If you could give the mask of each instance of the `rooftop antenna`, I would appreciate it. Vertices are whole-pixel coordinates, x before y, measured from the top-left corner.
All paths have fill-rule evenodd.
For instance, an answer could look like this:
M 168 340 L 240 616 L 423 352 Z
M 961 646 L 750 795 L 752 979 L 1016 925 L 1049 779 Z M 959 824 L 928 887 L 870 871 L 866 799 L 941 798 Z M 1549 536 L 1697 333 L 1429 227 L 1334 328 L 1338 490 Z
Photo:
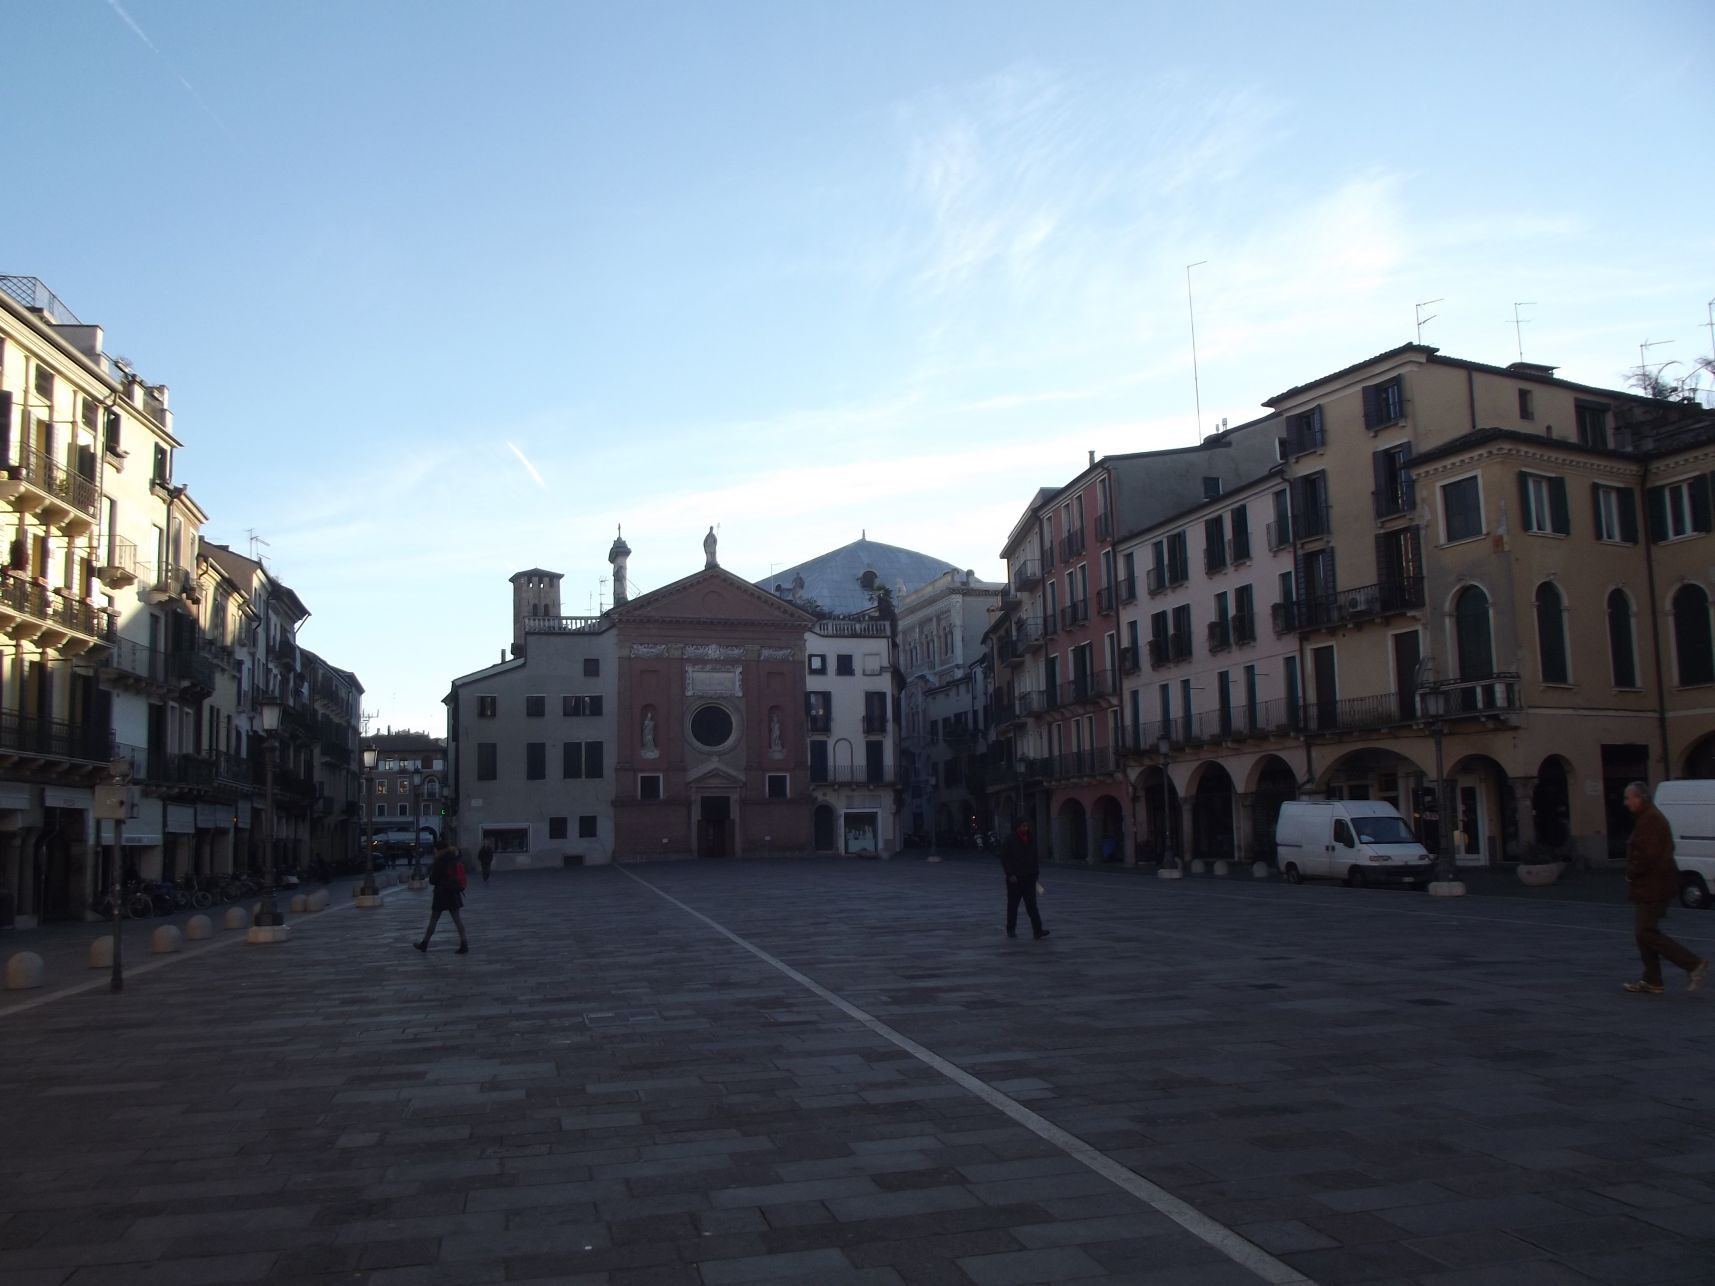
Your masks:
M 247 529 L 247 534 L 251 559 L 259 561 L 258 546 L 265 547 L 271 547 L 270 542 L 259 536 L 257 528 Z
M 1513 322 L 1515 329 L 1518 356 L 1517 361 L 1524 361 L 1522 345 L 1522 325 L 1529 324 L 1529 319 L 1522 319 L 1519 312 L 1520 308 L 1535 306 L 1534 301 L 1514 301 L 1513 306 Z
M 1705 304 L 1709 319 L 1704 325 L 1711 333 L 1711 360 L 1715 362 L 1715 297 Z
M 1432 314 L 1427 318 L 1423 316 L 1421 310 L 1425 307 L 1444 302 L 1444 297 L 1432 300 L 1420 302 L 1414 305 L 1414 309 L 1416 317 L 1416 331 L 1417 343 L 1421 345 L 1422 341 L 1422 329 L 1427 322 L 1434 320 L 1438 314 Z
M 1195 335 L 1194 302 L 1192 288 L 1191 270 L 1198 266 L 1204 266 L 1209 261 L 1205 260 L 1186 265 L 1188 311 L 1190 322 L 1191 349 L 1193 361 L 1194 391 L 1198 442 L 1202 441 L 1200 405 L 1200 386 Z
M 598 615 L 606 612 L 605 592 L 609 584 L 608 578 L 599 578 L 597 596 L 598 608 Z
M 1649 376 L 1649 369 L 1647 361 L 1647 351 L 1653 347 L 1662 346 L 1674 342 L 1673 340 L 1659 341 L 1646 341 L 1639 344 L 1640 354 L 1640 372 L 1647 380 Z M 1664 369 L 1668 363 L 1663 363 L 1658 365 L 1658 369 Z M 1647 391 L 1653 396 L 1655 391 L 1652 389 Z

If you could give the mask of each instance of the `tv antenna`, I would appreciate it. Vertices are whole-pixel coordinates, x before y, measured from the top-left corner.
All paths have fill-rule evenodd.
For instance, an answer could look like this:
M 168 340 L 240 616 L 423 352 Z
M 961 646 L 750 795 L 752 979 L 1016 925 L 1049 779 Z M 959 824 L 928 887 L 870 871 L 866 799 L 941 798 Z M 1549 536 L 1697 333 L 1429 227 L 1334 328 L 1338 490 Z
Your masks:
M 1186 265 L 1186 270 L 1188 311 L 1190 323 L 1191 353 L 1193 361 L 1194 392 L 1198 442 L 1202 441 L 1200 405 L 1200 385 L 1195 335 L 1195 323 L 1191 273 L 1193 268 L 1206 265 L 1206 260 Z
M 1640 356 L 1640 373 L 1644 375 L 1647 380 L 1649 376 L 1649 367 L 1647 361 L 1647 351 L 1655 347 L 1673 343 L 1673 340 L 1657 341 L 1646 341 L 1639 344 Z M 1658 369 L 1664 369 L 1669 363 L 1658 364 Z
M 257 547 L 271 547 L 270 542 L 260 536 L 257 529 L 252 528 L 247 530 L 248 543 L 252 560 L 260 561 Z
M 1420 302 L 1414 305 L 1414 310 L 1416 318 L 1416 335 L 1418 344 L 1422 343 L 1422 329 L 1427 322 L 1434 320 L 1438 314 L 1432 314 L 1427 318 L 1422 315 L 1422 309 L 1445 301 L 1444 297 L 1432 300 Z
M 1535 306 L 1534 301 L 1514 301 L 1513 306 L 1513 321 L 1519 362 L 1523 362 L 1522 335 L 1522 325 L 1529 324 L 1530 319 L 1525 319 L 1520 316 L 1520 308 Z

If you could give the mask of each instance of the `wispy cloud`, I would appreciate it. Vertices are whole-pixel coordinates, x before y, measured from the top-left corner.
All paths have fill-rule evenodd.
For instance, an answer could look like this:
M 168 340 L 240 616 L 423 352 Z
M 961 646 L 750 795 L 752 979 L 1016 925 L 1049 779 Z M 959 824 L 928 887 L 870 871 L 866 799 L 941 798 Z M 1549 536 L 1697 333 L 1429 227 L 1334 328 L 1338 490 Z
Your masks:
M 191 83 L 166 56 L 149 35 L 118 0 L 107 0 L 108 5 L 115 14 L 162 62 L 198 106 L 228 138 L 237 138 L 234 133 Z
M 505 444 L 541 489 L 545 491 L 549 488 L 537 469 L 517 445 L 509 441 Z

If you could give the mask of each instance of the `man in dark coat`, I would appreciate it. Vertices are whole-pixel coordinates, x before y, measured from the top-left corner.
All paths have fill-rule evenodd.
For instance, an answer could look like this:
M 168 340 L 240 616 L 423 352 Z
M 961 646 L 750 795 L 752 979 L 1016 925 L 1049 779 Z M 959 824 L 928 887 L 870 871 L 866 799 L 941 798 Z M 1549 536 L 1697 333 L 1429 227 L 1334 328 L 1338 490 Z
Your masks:
M 449 843 L 444 843 L 436 850 L 429 876 L 429 883 L 432 890 L 431 917 L 422 939 L 412 944 L 419 952 L 425 952 L 441 915 L 448 914 L 458 932 L 460 942 L 455 954 L 469 954 L 469 945 L 460 912 L 463 902 L 463 870 L 457 849 Z
M 1623 986 L 1632 993 L 1663 994 L 1664 988 L 1660 961 L 1663 956 L 1688 973 L 1688 990 L 1698 989 L 1708 973 L 1708 963 L 1660 931 L 1659 924 L 1679 887 L 1679 875 L 1674 859 L 1674 842 L 1668 821 L 1650 801 L 1646 784 L 1636 781 L 1626 788 L 1624 804 L 1634 817 L 1634 826 L 1627 850 L 1626 876 L 1629 900 L 1634 904 L 1636 939 L 1643 965 L 1643 977 Z
M 1022 900 L 1032 926 L 1034 939 L 1042 939 L 1050 934 L 1043 926 L 1036 902 L 1036 891 L 1039 869 L 1031 840 L 1031 829 L 1027 820 L 1020 819 L 1015 822 L 1013 833 L 1002 843 L 1000 855 L 1007 882 L 1007 905 L 1006 928 L 1008 937 L 1015 937 L 1019 905 Z

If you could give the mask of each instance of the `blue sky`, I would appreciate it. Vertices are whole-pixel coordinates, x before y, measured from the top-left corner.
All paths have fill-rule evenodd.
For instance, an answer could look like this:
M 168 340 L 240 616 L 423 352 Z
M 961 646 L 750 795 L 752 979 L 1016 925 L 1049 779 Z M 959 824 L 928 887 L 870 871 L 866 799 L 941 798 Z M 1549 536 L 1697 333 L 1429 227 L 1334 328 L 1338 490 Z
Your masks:
M 380 724 L 440 727 L 447 679 L 495 660 L 509 638 L 509 572 L 538 564 L 564 572 L 568 613 L 594 605 L 616 523 L 625 523 L 634 583 L 656 588 L 700 566 L 702 531 L 720 523 L 722 563 L 754 579 L 863 532 L 996 575 L 1000 543 L 1034 488 L 1075 474 L 1089 451 L 1135 450 L 1196 440 L 1183 267 L 1194 260 L 1204 428 L 1254 416 L 1263 397 L 1413 337 L 1413 303 L 1443 296 L 1423 340 L 1478 361 L 1513 361 L 1512 301 L 1527 300 L 1524 355 L 1591 383 L 1618 384 L 1648 338 L 1657 362 L 1709 354 L 1706 302 L 1714 296 L 1711 32 L 1701 5 L 649 4 L 63 1 L 6 7 L 7 196 L 0 206 L 0 271 L 39 275 L 150 379 L 171 385 L 185 480 L 212 517 L 207 534 L 245 549 L 248 528 L 314 612 L 303 641 L 359 674 Z

